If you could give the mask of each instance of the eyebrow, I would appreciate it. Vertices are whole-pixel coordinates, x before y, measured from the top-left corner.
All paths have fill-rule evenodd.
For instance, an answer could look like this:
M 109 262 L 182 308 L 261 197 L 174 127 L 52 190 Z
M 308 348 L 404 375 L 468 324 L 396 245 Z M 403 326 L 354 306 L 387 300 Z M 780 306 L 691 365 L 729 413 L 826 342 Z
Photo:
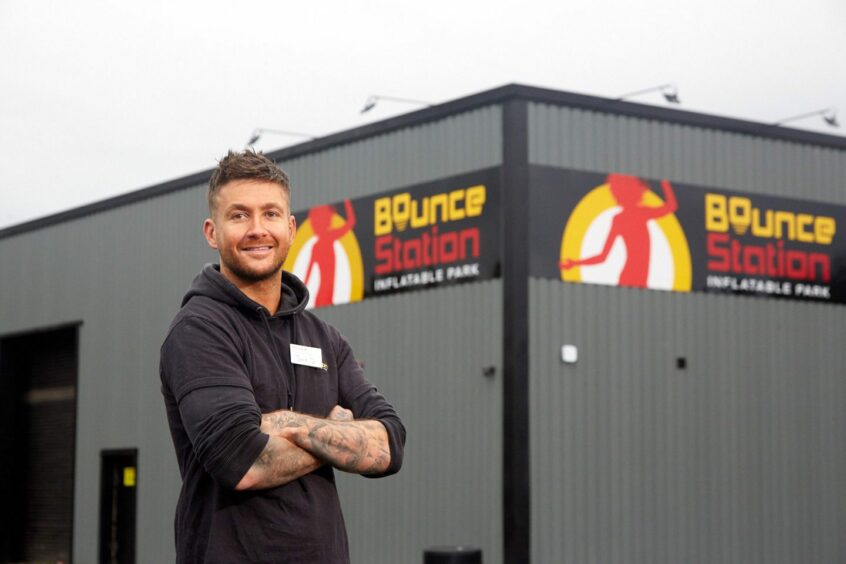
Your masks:
M 248 211 L 252 208 L 244 204 L 238 203 L 233 203 L 225 208 L 225 212 L 235 211 L 236 210 Z M 284 211 L 285 207 L 274 203 L 269 203 L 262 205 L 260 209 L 264 210 L 276 208 Z

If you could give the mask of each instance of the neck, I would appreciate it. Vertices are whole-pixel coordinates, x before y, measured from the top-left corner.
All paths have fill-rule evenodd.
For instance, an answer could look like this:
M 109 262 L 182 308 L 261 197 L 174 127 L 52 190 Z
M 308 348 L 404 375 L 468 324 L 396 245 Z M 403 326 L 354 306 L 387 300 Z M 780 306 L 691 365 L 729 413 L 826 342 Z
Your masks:
M 279 308 L 281 301 L 282 281 L 281 276 L 281 272 L 275 275 L 262 280 L 246 280 L 238 276 L 226 267 L 221 264 L 220 273 L 230 281 L 242 292 L 252 300 L 261 305 L 270 312 L 271 315 L 275 314 Z

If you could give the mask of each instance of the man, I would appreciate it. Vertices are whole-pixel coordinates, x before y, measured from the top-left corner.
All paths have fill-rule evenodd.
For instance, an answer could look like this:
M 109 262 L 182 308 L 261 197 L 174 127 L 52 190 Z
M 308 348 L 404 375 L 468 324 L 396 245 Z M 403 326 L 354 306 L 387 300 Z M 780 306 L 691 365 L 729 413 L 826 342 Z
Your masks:
M 281 269 L 297 229 L 291 212 L 288 176 L 271 161 L 256 152 L 229 153 L 220 163 L 210 179 L 208 193 L 210 216 L 202 225 L 208 244 L 219 252 L 220 265 L 207 265 L 192 284 L 162 346 L 160 372 L 169 423 L 183 481 L 174 522 L 178 563 L 247 562 L 349 562 L 347 539 L 332 468 L 373 477 L 385 476 L 400 470 L 406 431 L 392 406 L 369 384 L 340 332 L 305 309 L 309 294 L 302 281 Z

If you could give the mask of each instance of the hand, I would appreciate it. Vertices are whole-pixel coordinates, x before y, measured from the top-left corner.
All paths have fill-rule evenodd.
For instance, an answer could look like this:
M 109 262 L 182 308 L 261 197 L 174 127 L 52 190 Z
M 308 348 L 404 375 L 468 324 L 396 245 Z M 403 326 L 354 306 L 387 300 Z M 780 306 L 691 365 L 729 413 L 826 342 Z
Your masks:
M 354 421 L 353 412 L 338 405 L 333 407 L 328 416 L 328 420 L 343 421 Z

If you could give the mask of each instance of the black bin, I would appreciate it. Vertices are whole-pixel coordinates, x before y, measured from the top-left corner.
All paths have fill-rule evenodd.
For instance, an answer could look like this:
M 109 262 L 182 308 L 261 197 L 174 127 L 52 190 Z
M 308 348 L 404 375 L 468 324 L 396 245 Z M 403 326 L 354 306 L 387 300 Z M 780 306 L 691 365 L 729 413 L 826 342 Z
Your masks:
M 469 546 L 444 546 L 440 547 L 431 547 L 424 550 L 424 564 L 482 564 L 482 550 L 478 548 Z

